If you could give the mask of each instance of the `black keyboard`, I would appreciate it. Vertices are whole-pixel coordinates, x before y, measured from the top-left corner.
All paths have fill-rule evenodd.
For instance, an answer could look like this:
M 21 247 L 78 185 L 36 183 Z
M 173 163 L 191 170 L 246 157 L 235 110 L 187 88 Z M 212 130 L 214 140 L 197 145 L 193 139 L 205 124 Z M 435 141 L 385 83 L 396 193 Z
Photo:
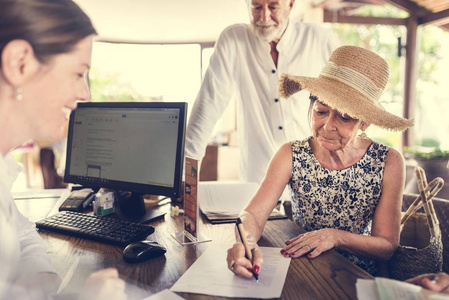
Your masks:
M 83 238 L 95 240 L 101 242 L 124 246 L 136 241 L 143 240 L 149 235 L 154 232 L 154 227 L 148 225 L 116 219 L 86 214 L 70 211 L 62 211 L 52 216 L 37 222 L 36 227 L 40 229 L 52 231 Z

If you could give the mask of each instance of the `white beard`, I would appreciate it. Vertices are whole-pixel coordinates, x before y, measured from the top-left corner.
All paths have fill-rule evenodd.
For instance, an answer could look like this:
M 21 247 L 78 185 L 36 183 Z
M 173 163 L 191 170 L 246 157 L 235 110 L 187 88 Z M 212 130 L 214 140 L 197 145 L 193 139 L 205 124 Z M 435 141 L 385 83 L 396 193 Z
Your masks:
M 257 23 L 251 25 L 252 29 L 256 36 L 267 42 L 270 42 L 276 39 L 280 39 L 286 27 L 283 22 L 278 24 L 273 21 L 264 22 L 260 21 L 255 22 Z

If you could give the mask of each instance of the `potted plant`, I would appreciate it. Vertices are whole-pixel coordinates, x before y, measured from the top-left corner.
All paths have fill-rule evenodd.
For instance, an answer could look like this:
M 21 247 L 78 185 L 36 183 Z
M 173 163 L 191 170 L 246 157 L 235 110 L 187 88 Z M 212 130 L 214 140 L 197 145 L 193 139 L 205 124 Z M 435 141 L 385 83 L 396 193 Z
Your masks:
M 441 177 L 445 182 L 445 186 L 436 197 L 449 198 L 449 171 L 448 167 L 449 155 L 449 151 L 437 148 L 427 147 L 414 147 L 412 148 L 405 148 L 405 156 L 407 159 L 414 160 L 417 165 L 421 166 L 424 170 L 426 174 L 428 182 L 437 177 Z M 409 182 L 406 189 L 407 192 L 412 192 L 417 193 L 418 191 L 415 180 L 413 185 Z

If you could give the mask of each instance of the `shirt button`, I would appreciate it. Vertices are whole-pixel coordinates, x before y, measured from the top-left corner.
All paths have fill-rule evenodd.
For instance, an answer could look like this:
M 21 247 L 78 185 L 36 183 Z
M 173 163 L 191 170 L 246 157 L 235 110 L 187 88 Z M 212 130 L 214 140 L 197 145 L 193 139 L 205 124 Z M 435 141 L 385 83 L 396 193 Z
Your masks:
M 279 99 L 277 98 L 274 99 L 275 102 L 279 102 Z
M 273 69 L 272 72 L 273 74 L 277 71 Z
M 284 128 L 281 126 L 279 126 L 278 129 L 281 130 Z

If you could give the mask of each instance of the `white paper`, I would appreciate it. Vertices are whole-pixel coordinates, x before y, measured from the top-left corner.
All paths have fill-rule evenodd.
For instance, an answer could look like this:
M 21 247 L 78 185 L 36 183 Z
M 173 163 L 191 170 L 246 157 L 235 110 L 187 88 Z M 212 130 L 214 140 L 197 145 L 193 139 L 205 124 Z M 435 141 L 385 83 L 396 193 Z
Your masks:
M 387 299 L 411 299 L 409 300 L 416 299 L 425 299 L 421 292 L 422 288 L 419 286 L 404 282 L 396 280 L 388 279 L 389 278 L 376 277 L 375 281 L 379 295 L 380 300 Z
M 449 300 L 449 295 L 445 294 L 432 292 L 416 285 L 396 280 L 380 277 L 376 277 L 374 280 L 358 279 L 356 284 L 357 294 L 357 298 L 360 300 L 385 300 L 396 299 L 419 300 Z
M 75 262 L 74 262 L 66 273 L 59 286 L 57 293 L 59 293 L 65 288 L 72 278 L 75 271 L 76 270 L 80 260 L 80 256 L 78 256 L 75 260 Z
M 34 190 L 30 189 L 32 190 L 20 191 L 12 192 L 13 197 L 15 200 L 22 199 L 27 199 L 48 198 L 58 198 L 68 189 L 48 189 Z
M 200 209 L 205 213 L 214 213 L 221 214 L 238 215 L 241 211 L 251 199 L 259 187 L 258 183 L 224 182 L 200 182 L 198 188 L 198 198 Z
M 362 300 L 378 300 L 379 298 L 376 285 L 374 280 L 370 279 L 364 279 L 358 278 L 356 283 L 357 299 Z
M 165 289 L 161 291 L 160 292 L 143 299 L 141 300 L 180 300 L 185 299 L 167 289 Z
M 259 275 L 259 280 L 257 281 L 253 278 L 243 278 L 235 275 L 228 269 L 226 260 L 227 250 L 228 246 L 218 245 L 210 245 L 208 248 L 186 272 L 181 277 L 173 286 L 170 290 L 174 292 L 183 292 L 227 297 L 262 298 L 279 298 L 282 292 L 291 258 L 285 258 L 280 253 L 281 248 L 275 248 L 261 247 L 264 255 L 264 263 Z

